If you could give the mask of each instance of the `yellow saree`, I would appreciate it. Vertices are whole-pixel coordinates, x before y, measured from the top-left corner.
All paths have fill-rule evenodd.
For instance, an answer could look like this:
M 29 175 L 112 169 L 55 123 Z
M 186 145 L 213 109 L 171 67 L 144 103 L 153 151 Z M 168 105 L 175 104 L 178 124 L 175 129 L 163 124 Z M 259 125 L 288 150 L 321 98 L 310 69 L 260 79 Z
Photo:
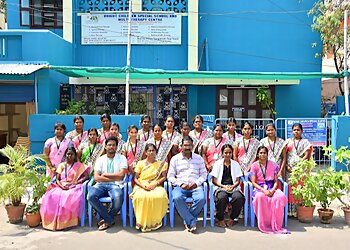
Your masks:
M 162 226 L 162 219 L 166 213 L 168 206 L 168 199 L 166 191 L 162 186 L 158 186 L 153 190 L 147 191 L 136 185 L 135 185 L 131 194 L 130 197 L 133 203 L 134 211 L 136 218 L 136 228 L 142 230 L 140 231 L 145 232 L 158 229 Z M 161 178 L 161 173 L 167 169 L 167 163 L 163 164 L 163 167 L 161 161 L 157 161 L 152 164 L 146 166 L 145 161 L 141 161 L 136 165 L 135 172 L 140 174 L 138 180 L 143 184 L 147 186 L 153 184 Z

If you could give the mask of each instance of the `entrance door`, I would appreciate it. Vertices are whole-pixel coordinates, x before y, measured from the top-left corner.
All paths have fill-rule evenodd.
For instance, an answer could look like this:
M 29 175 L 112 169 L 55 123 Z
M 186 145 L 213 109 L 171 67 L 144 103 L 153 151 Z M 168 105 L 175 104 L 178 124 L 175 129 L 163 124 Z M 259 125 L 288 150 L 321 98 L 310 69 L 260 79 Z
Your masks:
M 231 88 L 224 86 L 218 86 L 217 89 L 216 117 L 223 118 L 233 117 L 236 118 L 271 118 L 271 112 L 267 109 L 263 109 L 260 104 L 257 100 L 256 96 L 257 88 Z M 274 87 L 269 87 L 268 93 L 274 101 Z

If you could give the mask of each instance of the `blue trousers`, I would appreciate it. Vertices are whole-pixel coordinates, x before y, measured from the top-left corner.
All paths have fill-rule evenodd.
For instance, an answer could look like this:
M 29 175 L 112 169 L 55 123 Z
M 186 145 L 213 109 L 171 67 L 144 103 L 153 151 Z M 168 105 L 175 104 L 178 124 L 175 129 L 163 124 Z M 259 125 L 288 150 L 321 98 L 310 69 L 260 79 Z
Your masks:
M 202 187 L 198 187 L 192 190 L 185 190 L 180 187 L 176 186 L 173 190 L 173 196 L 174 204 L 178 212 L 184 221 L 185 224 L 190 227 L 196 224 L 197 219 L 200 212 L 205 204 L 205 197 L 204 192 Z M 192 198 L 193 200 L 192 206 L 189 209 L 186 202 L 186 198 Z
M 106 224 L 111 224 L 114 222 L 114 218 L 120 209 L 122 205 L 123 201 L 123 190 L 117 185 L 113 183 L 97 183 L 96 185 L 92 186 L 88 193 L 88 201 L 97 212 L 104 220 Z M 109 197 L 108 196 L 112 199 L 112 206 L 110 211 L 108 212 L 107 208 L 98 200 L 103 197 Z

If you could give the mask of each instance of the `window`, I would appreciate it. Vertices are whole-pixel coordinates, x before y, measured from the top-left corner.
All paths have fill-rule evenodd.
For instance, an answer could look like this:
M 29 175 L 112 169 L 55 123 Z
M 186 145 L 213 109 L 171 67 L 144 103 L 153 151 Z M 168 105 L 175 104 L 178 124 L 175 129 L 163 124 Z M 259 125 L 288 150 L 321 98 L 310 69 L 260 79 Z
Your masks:
M 22 26 L 29 26 L 32 28 L 63 28 L 62 0 L 21 0 L 21 4 L 20 8 L 21 14 L 20 13 L 21 23 Z

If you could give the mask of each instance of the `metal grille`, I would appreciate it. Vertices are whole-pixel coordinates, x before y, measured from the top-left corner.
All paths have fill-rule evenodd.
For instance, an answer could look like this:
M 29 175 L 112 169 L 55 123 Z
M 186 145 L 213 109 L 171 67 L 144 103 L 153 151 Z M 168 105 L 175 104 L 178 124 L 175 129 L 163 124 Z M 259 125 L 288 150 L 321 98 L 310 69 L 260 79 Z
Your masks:
M 188 0 L 143 0 L 142 3 L 142 10 L 145 11 L 163 11 L 170 12 L 183 13 L 187 13 L 188 9 L 187 8 L 188 4 Z
M 79 9 L 80 12 L 101 11 L 128 11 L 129 7 L 129 0 L 80 0 L 78 5 Z

